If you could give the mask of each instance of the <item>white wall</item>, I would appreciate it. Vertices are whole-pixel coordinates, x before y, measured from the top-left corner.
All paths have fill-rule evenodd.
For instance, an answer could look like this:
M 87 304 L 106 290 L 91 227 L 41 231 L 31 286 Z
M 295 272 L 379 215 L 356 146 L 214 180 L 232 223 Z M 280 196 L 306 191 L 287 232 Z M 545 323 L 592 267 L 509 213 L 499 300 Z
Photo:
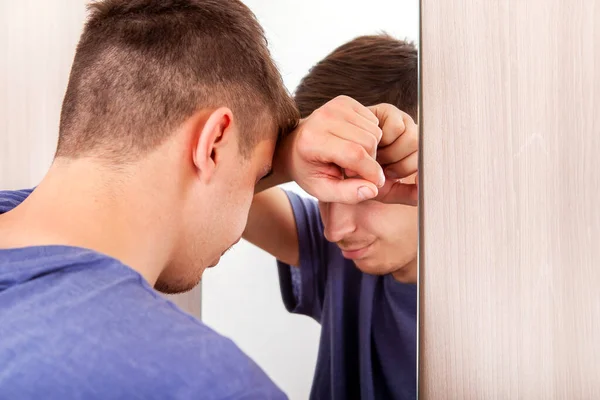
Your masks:
M 203 321 L 221 333 L 231 338 L 266 371 L 269 376 L 294 400 L 308 399 L 316 360 L 320 328 L 317 323 L 307 317 L 288 314 L 281 300 L 275 262 L 272 257 L 247 242 L 243 241 L 225 255 L 218 266 L 206 272 L 203 279 L 202 308 Z M 399 38 L 418 39 L 418 0 L 375 0 L 367 1 L 329 0 L 325 1 L 309 0 L 245 0 L 246 4 L 254 11 L 266 31 L 272 53 L 279 66 L 288 89 L 292 92 L 310 67 L 338 46 L 359 35 L 377 33 L 383 30 Z M 287 188 L 302 192 L 294 183 Z

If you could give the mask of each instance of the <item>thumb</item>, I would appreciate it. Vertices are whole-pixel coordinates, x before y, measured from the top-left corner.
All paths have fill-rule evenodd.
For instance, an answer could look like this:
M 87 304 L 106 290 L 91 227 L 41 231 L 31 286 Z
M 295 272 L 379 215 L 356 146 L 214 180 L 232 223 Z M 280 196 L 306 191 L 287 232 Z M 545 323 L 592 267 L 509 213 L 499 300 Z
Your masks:
M 319 194 L 314 197 L 323 202 L 332 202 L 348 204 L 356 204 L 362 201 L 374 198 L 378 195 L 378 189 L 372 182 L 362 179 L 357 179 L 349 178 L 344 180 L 334 179 L 324 181 L 320 181 L 318 185 L 313 188 L 314 192 Z
M 378 200 L 384 203 L 393 204 L 403 204 L 413 206 L 418 206 L 418 188 L 416 184 L 404 184 L 398 181 L 393 184 L 389 191 Z

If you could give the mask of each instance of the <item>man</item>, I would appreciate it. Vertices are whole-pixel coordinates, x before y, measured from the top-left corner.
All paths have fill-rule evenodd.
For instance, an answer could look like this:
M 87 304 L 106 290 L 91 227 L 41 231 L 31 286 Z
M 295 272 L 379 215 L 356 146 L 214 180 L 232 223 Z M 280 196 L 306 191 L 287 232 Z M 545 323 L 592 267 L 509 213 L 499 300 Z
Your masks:
M 251 11 L 240 2 L 229 0 L 107 0 L 94 3 L 76 51 L 62 110 L 56 158 L 46 176 L 34 190 L 0 193 L 0 397 L 13 399 L 68 398 L 97 399 L 131 398 L 284 399 L 283 393 L 235 345 L 179 309 L 152 289 L 171 294 L 188 290 L 198 283 L 205 268 L 216 264 L 223 252 L 241 237 L 257 182 L 269 173 L 278 135 L 285 148 L 287 142 L 301 143 L 308 133 L 339 132 L 327 143 L 354 156 L 343 157 L 333 151 L 319 152 L 318 160 L 310 147 L 296 153 L 297 179 L 312 194 L 335 201 L 352 203 L 375 196 L 383 183 L 381 167 L 361 143 L 379 140 L 383 134 L 376 116 L 357 102 L 342 96 L 299 124 L 292 135 L 285 135 L 298 124 L 297 111 L 269 55 L 262 30 Z M 354 170 L 366 179 L 340 180 L 341 168 Z
M 389 176 L 406 180 L 388 182 L 375 199 L 356 204 L 346 204 L 324 201 L 317 202 L 276 188 L 255 195 L 244 237 L 277 257 L 283 301 L 289 311 L 310 316 L 322 325 L 320 345 L 311 395 L 312 399 L 416 399 L 417 228 L 416 185 L 418 129 L 414 122 L 417 110 L 417 51 L 412 45 L 385 35 L 360 37 L 340 47 L 314 66 L 298 87 L 294 96 L 303 118 L 335 96 L 348 95 L 367 105 L 388 102 L 409 113 L 403 115 L 405 130 L 393 143 L 381 143 L 376 156 Z M 295 159 L 297 149 L 291 148 L 282 158 Z M 402 204 L 385 204 L 381 201 L 391 202 L 390 196 L 403 199 Z M 386 188 L 394 186 L 400 190 L 389 192 Z

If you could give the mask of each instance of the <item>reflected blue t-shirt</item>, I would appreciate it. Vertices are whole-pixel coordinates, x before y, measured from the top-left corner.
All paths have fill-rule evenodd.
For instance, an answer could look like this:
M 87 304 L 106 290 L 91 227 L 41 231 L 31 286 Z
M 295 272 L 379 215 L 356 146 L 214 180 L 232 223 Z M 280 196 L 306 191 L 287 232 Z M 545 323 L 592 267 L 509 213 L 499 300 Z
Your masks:
M 0 399 L 207 399 L 286 399 L 285 395 L 272 383 L 262 370 L 231 341 L 221 336 L 154 291 L 138 273 L 114 259 L 87 249 L 63 246 L 39 246 L 13 249 L 0 249 Z M 31 191 L 0 192 L 0 214 L 8 211 L 22 202 Z
M 286 308 L 291 312 L 310 316 L 322 325 L 316 369 L 310 399 L 346 400 L 351 399 L 374 400 L 416 400 L 416 335 L 417 285 L 397 282 L 391 275 L 377 276 L 362 273 L 351 260 L 345 259 L 337 245 L 326 240 L 317 202 L 311 199 L 303 198 L 291 192 L 287 192 L 295 217 L 299 239 L 300 259 L 300 268 L 278 262 L 281 291 Z

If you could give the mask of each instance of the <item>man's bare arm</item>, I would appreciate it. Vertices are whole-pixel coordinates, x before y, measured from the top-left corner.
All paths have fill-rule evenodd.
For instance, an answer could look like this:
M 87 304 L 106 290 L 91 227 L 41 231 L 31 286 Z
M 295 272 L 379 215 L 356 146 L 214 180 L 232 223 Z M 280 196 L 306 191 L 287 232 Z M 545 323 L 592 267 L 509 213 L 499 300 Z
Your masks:
M 290 148 L 289 139 L 283 141 L 277 149 L 274 157 L 273 170 L 271 175 L 263 179 L 256 185 L 255 192 L 243 238 L 272 255 L 277 259 L 290 265 L 299 266 L 299 248 L 297 230 L 291 205 L 284 191 L 276 186 L 291 181 L 290 176 L 286 173 L 285 154 Z
M 299 266 L 299 248 L 297 230 L 292 208 L 287 196 L 283 190 L 274 186 L 255 195 L 251 208 L 247 224 L 243 236 L 248 241 L 266 251 L 281 261 L 290 265 Z

